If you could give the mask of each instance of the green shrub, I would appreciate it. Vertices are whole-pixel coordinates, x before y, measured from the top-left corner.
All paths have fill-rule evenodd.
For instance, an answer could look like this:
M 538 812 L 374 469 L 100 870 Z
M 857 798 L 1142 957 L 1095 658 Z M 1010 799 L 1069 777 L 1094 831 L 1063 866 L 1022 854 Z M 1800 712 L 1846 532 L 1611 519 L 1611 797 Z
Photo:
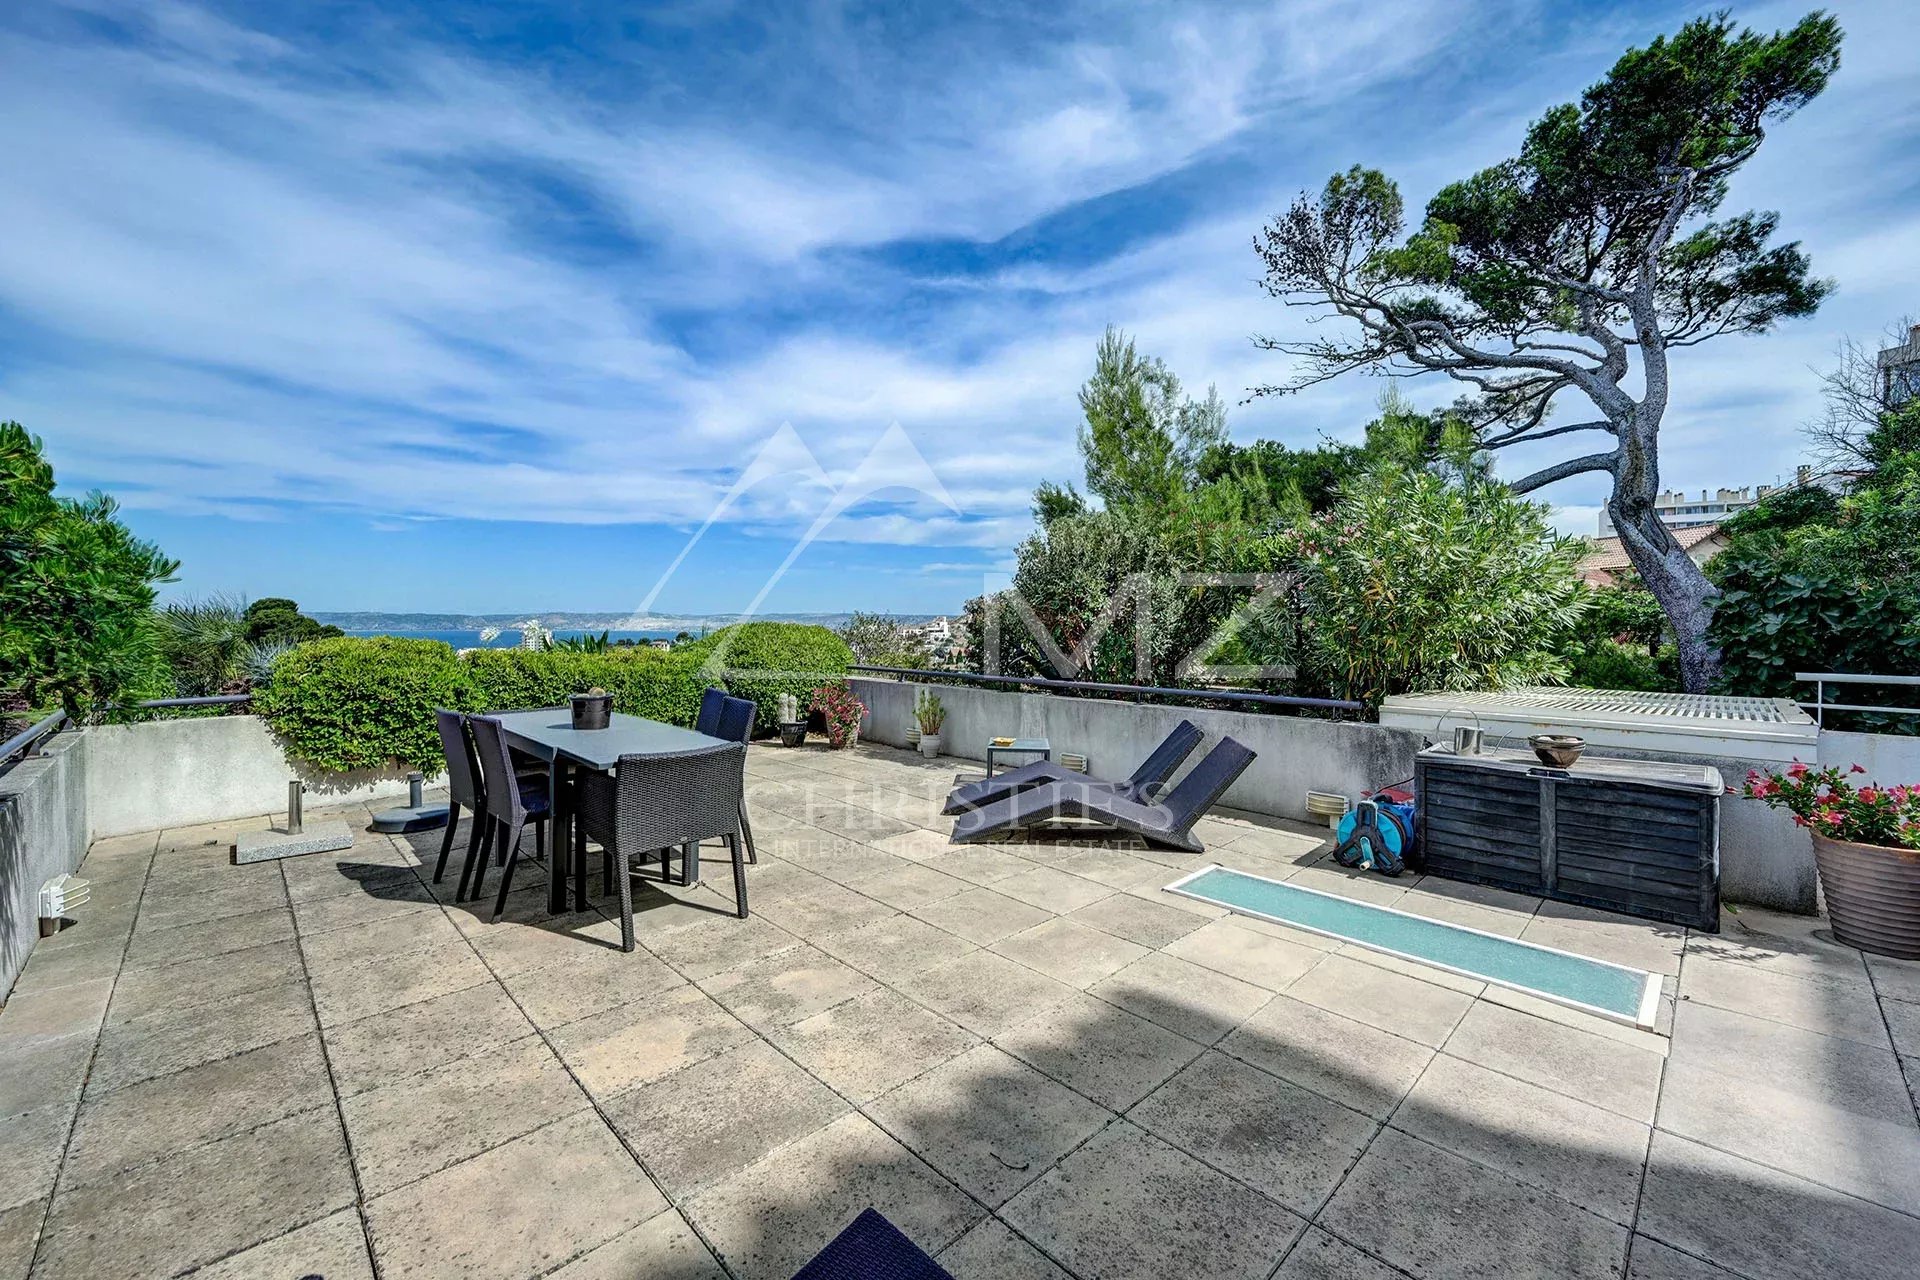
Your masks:
M 824 627 L 780 622 L 749 622 L 728 626 L 673 651 L 675 655 L 689 655 L 699 666 L 700 680 L 723 684 L 733 695 L 752 699 L 757 705 L 756 728 L 770 733 L 776 725 L 778 695 L 788 692 L 805 701 L 823 683 L 844 678 L 854 657 L 843 638 Z
M 297 646 L 277 660 L 269 684 L 255 695 L 255 708 L 288 743 L 294 755 L 328 770 L 347 771 L 402 765 L 436 776 L 443 768 L 442 750 L 432 714 L 436 707 L 465 707 L 471 698 L 468 672 L 449 645 L 439 641 L 373 637 L 325 639 Z
M 489 711 L 563 705 L 572 695 L 599 686 L 612 695 L 616 711 L 670 723 L 691 725 L 697 712 L 703 683 L 698 672 L 699 660 L 682 652 L 637 648 L 610 648 L 599 652 L 562 648 L 534 650 L 516 648 L 474 650 L 465 656 L 475 709 Z

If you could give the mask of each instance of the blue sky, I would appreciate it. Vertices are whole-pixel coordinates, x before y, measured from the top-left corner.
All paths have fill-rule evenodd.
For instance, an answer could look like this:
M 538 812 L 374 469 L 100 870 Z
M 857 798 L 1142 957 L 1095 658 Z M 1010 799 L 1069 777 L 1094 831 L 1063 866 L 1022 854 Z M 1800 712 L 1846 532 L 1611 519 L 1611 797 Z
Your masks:
M 1198 390 L 1213 382 L 1230 402 L 1286 369 L 1247 341 L 1300 323 L 1258 292 L 1252 234 L 1296 192 L 1357 161 L 1386 169 L 1416 208 L 1437 186 L 1509 154 L 1529 119 L 1599 76 L 1620 51 L 1701 12 L 1697 6 L 1407 3 L 924 5 L 36 2 L 0 10 L 0 411 L 45 437 L 65 488 L 113 492 L 136 528 L 185 562 L 176 593 L 292 594 L 316 610 L 658 609 L 951 611 L 1005 570 L 1037 480 L 1077 478 L 1075 394 L 1103 326 L 1122 325 Z M 1770 481 L 1792 470 L 1818 402 L 1814 374 L 1844 334 L 1867 339 L 1920 305 L 1920 91 L 1905 5 L 1840 3 L 1845 65 L 1829 93 L 1780 129 L 1735 185 L 1734 206 L 1774 208 L 1841 290 L 1815 319 L 1685 353 L 1663 443 L 1663 479 L 1682 488 Z M 1232 434 L 1299 445 L 1360 432 L 1381 384 L 1358 378 L 1233 410 Z M 1547 491 L 1565 528 L 1589 532 L 1603 492 L 1589 476 Z M 1788 25 L 1801 5 L 1738 7 L 1751 26 Z M 724 499 L 725 509 L 664 585 L 661 575 Z M 1449 401 L 1452 387 L 1414 383 L 1416 401 Z M 810 531 L 816 535 L 769 590 L 769 578 Z M 862 501 L 828 509 L 855 474 Z

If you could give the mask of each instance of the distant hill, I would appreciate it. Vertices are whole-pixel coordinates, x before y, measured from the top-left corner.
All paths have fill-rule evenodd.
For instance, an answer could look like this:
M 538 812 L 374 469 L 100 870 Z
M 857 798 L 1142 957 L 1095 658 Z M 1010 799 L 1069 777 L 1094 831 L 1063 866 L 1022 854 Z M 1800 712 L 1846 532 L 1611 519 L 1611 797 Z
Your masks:
M 592 630 L 691 631 L 710 630 L 742 620 L 740 614 L 685 615 L 594 612 L 549 612 L 482 615 L 438 613 L 330 612 L 312 611 L 308 614 L 320 623 L 335 625 L 349 631 L 475 631 L 488 627 L 511 628 L 531 617 L 551 631 Z M 805 623 L 835 628 L 846 625 L 849 613 L 772 613 L 757 615 L 757 620 Z M 907 622 L 923 622 L 937 615 L 894 615 Z

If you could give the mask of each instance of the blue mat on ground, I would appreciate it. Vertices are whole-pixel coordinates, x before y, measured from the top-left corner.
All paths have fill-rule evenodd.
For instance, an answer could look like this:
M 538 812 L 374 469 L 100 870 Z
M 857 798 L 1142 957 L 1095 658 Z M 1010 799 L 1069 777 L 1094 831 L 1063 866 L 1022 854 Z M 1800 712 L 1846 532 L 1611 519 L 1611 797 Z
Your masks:
M 835 1239 L 794 1275 L 793 1280 L 953 1280 L 950 1275 L 876 1210 L 870 1207 L 862 1211 Z

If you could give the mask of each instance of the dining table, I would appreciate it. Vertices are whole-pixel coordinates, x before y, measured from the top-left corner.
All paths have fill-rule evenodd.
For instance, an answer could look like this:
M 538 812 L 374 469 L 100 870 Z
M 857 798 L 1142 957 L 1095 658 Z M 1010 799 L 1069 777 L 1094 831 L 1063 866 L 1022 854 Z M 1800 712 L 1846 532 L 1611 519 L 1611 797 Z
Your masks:
M 669 754 L 729 744 L 724 740 L 688 728 L 625 713 L 612 712 L 606 729 L 575 729 L 569 706 L 496 713 L 509 747 L 548 765 L 548 797 L 551 827 L 548 906 L 554 914 L 566 912 L 567 855 L 572 848 L 567 776 L 582 770 L 613 771 L 622 757 Z M 585 864 L 575 867 L 575 910 L 586 909 Z M 691 885 L 699 882 L 698 845 L 686 856 L 684 878 Z

